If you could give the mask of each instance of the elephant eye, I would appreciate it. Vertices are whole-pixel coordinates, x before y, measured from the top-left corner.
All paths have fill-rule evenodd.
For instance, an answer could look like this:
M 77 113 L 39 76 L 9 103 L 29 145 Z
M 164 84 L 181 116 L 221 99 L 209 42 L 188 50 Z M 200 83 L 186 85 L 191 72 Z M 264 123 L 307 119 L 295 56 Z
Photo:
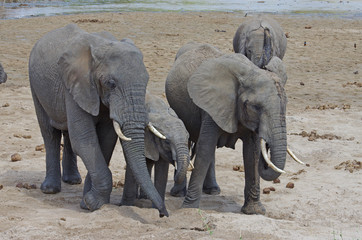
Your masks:
M 105 82 L 106 87 L 110 89 L 112 89 L 116 88 L 116 84 L 114 80 L 112 79 L 108 80 Z

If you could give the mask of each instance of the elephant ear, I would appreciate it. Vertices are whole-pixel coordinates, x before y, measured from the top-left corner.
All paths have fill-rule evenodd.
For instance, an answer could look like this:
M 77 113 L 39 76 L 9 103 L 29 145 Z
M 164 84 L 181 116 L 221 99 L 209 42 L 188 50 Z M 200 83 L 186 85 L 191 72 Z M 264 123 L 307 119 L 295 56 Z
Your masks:
M 194 103 L 199 107 L 208 113 L 221 129 L 229 133 L 235 133 L 237 130 L 238 120 L 237 113 L 237 98 L 239 82 L 238 78 L 245 73 L 245 67 L 250 64 L 244 64 L 240 61 L 250 62 L 244 55 L 238 54 L 231 54 L 209 60 L 201 64 L 200 66 L 190 78 L 187 85 L 188 92 Z
M 99 95 L 91 74 L 95 59 L 92 53 L 92 48 L 88 41 L 84 39 L 78 39 L 71 43 L 69 49 L 65 52 L 62 55 L 58 61 L 58 63 L 62 71 L 62 79 L 66 87 L 69 91 L 78 105 L 84 110 L 94 116 L 97 116 L 99 112 L 99 106 L 100 104 Z
M 282 84 L 283 88 L 287 80 L 287 75 L 284 63 L 283 62 L 280 58 L 274 56 L 265 67 L 265 68 L 271 72 L 275 73 L 280 79 L 280 81 L 278 81 Z
M 158 161 L 159 159 L 159 153 L 157 145 L 155 141 L 155 135 L 147 128 L 146 127 L 145 134 L 144 142 L 145 144 L 145 157 L 154 161 Z

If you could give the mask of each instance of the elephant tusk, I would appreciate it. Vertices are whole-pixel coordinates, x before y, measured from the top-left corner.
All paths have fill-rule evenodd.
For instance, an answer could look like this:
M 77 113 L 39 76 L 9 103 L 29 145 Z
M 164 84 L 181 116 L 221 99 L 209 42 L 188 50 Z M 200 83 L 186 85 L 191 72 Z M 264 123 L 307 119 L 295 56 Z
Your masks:
M 192 161 L 190 161 L 189 164 L 188 171 L 191 171 L 195 168 Z
M 166 139 L 166 137 L 159 132 L 152 124 L 153 123 L 148 123 L 148 125 L 147 125 L 150 131 L 156 135 L 158 137 L 162 139 Z
M 116 132 L 120 139 L 124 140 L 125 141 L 131 141 L 132 139 L 127 137 L 123 134 L 119 125 L 114 119 L 113 121 L 113 125 Z
M 303 165 L 307 165 L 305 163 L 298 159 L 292 151 L 293 150 L 290 150 L 287 146 L 287 151 L 290 156 L 298 163 Z
M 280 169 L 273 164 L 269 158 L 267 152 L 266 147 L 266 143 L 264 139 L 261 139 L 260 143 L 261 147 L 262 154 L 264 158 L 264 159 L 270 168 L 271 168 L 275 171 L 281 173 L 286 173 L 285 171 Z

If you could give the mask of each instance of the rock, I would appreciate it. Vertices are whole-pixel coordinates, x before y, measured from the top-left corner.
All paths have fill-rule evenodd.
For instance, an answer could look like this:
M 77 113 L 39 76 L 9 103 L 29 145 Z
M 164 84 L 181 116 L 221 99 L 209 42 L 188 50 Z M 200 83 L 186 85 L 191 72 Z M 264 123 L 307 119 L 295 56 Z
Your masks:
M 270 191 L 272 191 L 268 188 L 264 188 L 263 190 L 263 194 L 270 194 Z
M 278 178 L 276 179 L 275 180 L 274 178 L 273 183 L 280 183 L 280 179 Z
M 290 182 L 288 182 L 286 186 L 286 188 L 290 188 L 290 189 L 294 188 L 294 183 Z
M 16 186 L 18 188 L 23 188 L 23 183 L 17 183 Z
M 38 151 L 45 152 L 45 148 L 44 144 L 40 144 L 42 145 L 39 145 L 35 147 L 35 151 Z
M 11 161 L 14 162 L 21 161 L 22 159 L 21 155 L 18 153 L 14 153 L 16 154 L 11 155 Z
M 3 185 L 0 184 L 0 190 L 4 189 L 3 188 Z

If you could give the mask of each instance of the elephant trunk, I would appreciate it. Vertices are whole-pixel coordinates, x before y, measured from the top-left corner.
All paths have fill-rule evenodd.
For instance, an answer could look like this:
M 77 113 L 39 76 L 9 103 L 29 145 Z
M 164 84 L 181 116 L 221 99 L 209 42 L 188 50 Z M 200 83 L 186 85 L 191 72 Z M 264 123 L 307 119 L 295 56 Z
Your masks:
M 124 123 L 122 130 L 124 135 L 132 139 L 131 141 L 122 141 L 122 145 L 127 165 L 129 166 L 134 176 L 137 183 L 159 211 L 160 217 L 168 216 L 168 213 L 162 199 L 154 186 L 148 173 L 145 159 L 144 150 L 144 124 L 128 123 Z
M 176 145 L 176 153 L 177 157 L 176 158 L 177 169 L 176 173 L 174 177 L 174 182 L 175 180 L 176 184 L 180 184 L 185 180 L 187 171 L 190 161 L 190 157 L 188 147 L 187 147 L 184 142 L 183 144 Z
M 271 131 L 271 136 L 267 144 L 270 148 L 271 162 L 279 169 L 283 170 L 285 165 L 286 160 L 287 144 L 287 138 L 285 121 L 285 117 L 279 116 L 279 118 L 271 125 L 274 126 Z M 265 180 L 270 181 L 275 179 L 279 177 L 281 173 L 274 170 L 267 165 L 263 156 L 261 156 L 259 162 L 259 172 L 260 176 Z
M 259 67 L 264 69 L 265 67 L 269 62 L 272 57 L 272 41 L 270 33 L 270 29 L 266 28 L 264 30 L 264 41 L 262 54 L 257 65 Z

